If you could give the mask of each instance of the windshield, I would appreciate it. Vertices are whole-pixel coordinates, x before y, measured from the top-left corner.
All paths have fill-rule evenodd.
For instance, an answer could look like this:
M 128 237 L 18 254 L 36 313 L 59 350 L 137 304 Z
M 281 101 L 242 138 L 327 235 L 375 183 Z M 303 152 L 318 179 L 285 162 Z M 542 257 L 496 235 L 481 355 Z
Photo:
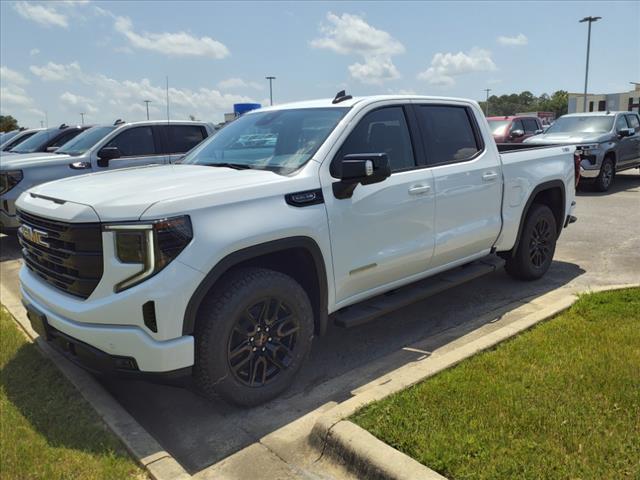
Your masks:
M 58 154 L 65 154 L 73 156 L 81 155 L 91 148 L 98 142 L 111 132 L 117 128 L 116 126 L 96 126 L 98 127 L 93 127 L 83 132 L 59 148 L 55 153 Z
M 574 116 L 572 117 L 561 117 L 555 121 L 555 123 L 549 127 L 545 133 L 547 134 L 554 133 L 604 133 L 608 132 L 612 129 L 614 117 L 612 116 Z
M 488 120 L 489 124 L 491 130 L 493 135 L 502 135 L 504 132 L 505 127 L 510 124 L 511 120 Z
M 52 129 L 40 131 L 24 141 L 19 143 L 16 147 L 11 150 L 11 152 L 22 153 L 31 153 L 39 151 L 43 144 L 47 142 L 51 138 L 52 138 L 59 129 Z
M 340 120 L 349 108 L 315 108 L 269 111 L 248 114 L 239 118 L 226 126 L 215 135 L 185 156 L 181 163 L 189 164 L 208 165 L 231 164 L 247 168 L 266 169 L 285 174 L 298 169 L 310 159 Z
M 17 130 L 13 130 L 15 131 L 11 131 L 0 134 L 0 145 L 8 141 L 8 140 L 12 138 L 20 132 Z

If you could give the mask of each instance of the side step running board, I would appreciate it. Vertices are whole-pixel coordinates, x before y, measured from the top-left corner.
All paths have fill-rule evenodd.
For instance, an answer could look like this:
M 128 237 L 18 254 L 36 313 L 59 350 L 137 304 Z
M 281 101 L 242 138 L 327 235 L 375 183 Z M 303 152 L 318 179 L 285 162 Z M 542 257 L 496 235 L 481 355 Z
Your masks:
M 334 323 L 338 326 L 348 328 L 358 326 L 390 312 L 424 299 L 453 287 L 467 282 L 492 272 L 504 266 L 505 261 L 496 255 L 490 255 L 481 259 L 411 284 L 391 292 L 374 297 L 352 306 L 344 308 L 333 314 Z

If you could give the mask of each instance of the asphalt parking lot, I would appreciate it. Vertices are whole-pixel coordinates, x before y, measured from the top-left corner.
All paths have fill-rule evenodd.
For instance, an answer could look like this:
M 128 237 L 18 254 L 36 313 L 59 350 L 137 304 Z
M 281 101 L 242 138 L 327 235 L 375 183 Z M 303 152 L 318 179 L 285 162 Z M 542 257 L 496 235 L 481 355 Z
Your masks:
M 249 410 L 235 408 L 223 403 L 210 403 L 190 390 L 138 382 L 116 381 L 104 384 L 113 396 L 191 473 L 199 472 L 279 428 L 332 401 L 339 402 L 370 381 L 473 330 L 485 322 L 489 314 L 499 315 L 530 299 L 560 288 L 581 292 L 592 286 L 640 282 L 640 176 L 637 169 L 619 174 L 611 191 L 603 194 L 586 190 L 578 193 L 576 214 L 579 220 L 563 232 L 559 241 L 554 262 L 547 276 L 539 281 L 530 283 L 516 282 L 500 271 L 394 313 L 369 324 L 349 330 L 331 327 L 326 335 L 315 342 L 311 357 L 303 369 L 294 387 L 281 398 L 266 405 Z M 16 291 L 20 252 L 14 238 L 0 237 L 3 283 Z M 418 343 L 421 349 L 406 349 Z

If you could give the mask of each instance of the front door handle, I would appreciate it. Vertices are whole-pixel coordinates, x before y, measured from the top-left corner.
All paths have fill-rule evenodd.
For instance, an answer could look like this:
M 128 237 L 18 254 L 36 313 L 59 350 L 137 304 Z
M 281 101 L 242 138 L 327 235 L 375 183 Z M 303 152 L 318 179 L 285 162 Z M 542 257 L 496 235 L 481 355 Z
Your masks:
M 408 191 L 410 195 L 417 195 L 429 192 L 431 188 L 429 185 L 415 185 L 411 187 L 410 187 Z
M 485 181 L 491 181 L 495 180 L 498 176 L 499 175 L 495 172 L 491 171 L 483 174 L 482 179 Z

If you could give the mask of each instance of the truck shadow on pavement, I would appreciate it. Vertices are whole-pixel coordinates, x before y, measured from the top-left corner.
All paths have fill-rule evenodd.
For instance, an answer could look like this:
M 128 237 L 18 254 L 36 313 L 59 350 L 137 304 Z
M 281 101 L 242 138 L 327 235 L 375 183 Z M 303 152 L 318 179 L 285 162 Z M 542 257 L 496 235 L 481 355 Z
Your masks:
M 262 406 L 251 409 L 240 409 L 222 402 L 210 402 L 192 390 L 135 381 L 102 381 L 105 387 L 191 474 L 198 472 L 329 402 L 340 402 L 350 397 L 352 391 L 405 364 L 423 357 L 432 351 L 490 322 L 530 300 L 567 284 L 586 272 L 576 264 L 556 261 L 543 279 L 535 282 L 516 282 L 502 270 L 397 311 L 365 325 L 347 330 L 330 325 L 327 335 L 316 339 L 311 355 L 297 378 L 293 387 L 280 398 Z M 421 348 L 406 348 L 417 345 Z
M 596 197 L 612 195 L 616 193 L 628 191 L 638 188 L 640 185 L 640 174 L 633 174 L 628 171 L 626 171 L 621 174 L 616 175 L 613 184 L 607 192 L 602 192 L 596 191 L 592 185 L 588 183 L 583 185 L 582 183 L 576 192 L 577 197 Z
M 15 260 L 21 258 L 21 249 L 19 243 L 15 234 L 10 235 L 0 235 L 0 262 Z

